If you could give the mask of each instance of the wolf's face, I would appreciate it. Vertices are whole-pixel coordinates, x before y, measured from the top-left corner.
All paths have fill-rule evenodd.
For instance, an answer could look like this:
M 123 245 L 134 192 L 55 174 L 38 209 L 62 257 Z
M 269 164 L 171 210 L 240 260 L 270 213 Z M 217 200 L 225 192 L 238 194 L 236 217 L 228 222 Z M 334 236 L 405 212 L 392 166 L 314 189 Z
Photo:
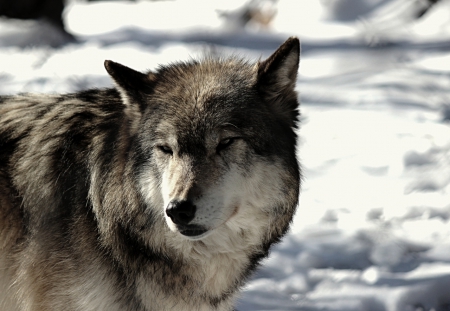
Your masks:
M 252 138 L 244 129 L 232 126 L 233 122 L 223 122 L 223 124 L 211 125 L 212 128 L 201 131 L 195 136 L 191 136 L 196 130 L 183 133 L 177 128 L 168 124 L 160 124 L 160 127 L 165 128 L 166 135 L 162 135 L 154 144 L 154 156 L 161 179 L 161 192 L 165 217 L 169 228 L 191 238 L 197 239 L 202 237 L 225 223 L 239 212 L 239 208 L 245 204 L 245 180 L 249 175 L 252 165 L 249 160 L 254 158 L 253 151 L 246 141 Z M 189 124 L 197 127 L 199 124 Z
M 126 105 L 140 120 L 129 127 L 136 130 L 139 168 L 139 182 L 142 194 L 151 209 L 164 217 L 169 228 L 190 239 L 200 239 L 224 226 L 239 226 L 242 217 L 270 215 L 271 210 L 287 203 L 288 192 L 298 193 L 298 168 L 295 156 L 295 128 L 298 115 L 296 94 L 294 90 L 299 58 L 298 39 L 290 39 L 264 62 L 253 64 L 237 59 L 218 60 L 208 59 L 201 62 L 182 63 L 160 68 L 156 73 L 141 74 L 121 65 L 110 62 L 106 63 L 107 70 L 114 78 Z

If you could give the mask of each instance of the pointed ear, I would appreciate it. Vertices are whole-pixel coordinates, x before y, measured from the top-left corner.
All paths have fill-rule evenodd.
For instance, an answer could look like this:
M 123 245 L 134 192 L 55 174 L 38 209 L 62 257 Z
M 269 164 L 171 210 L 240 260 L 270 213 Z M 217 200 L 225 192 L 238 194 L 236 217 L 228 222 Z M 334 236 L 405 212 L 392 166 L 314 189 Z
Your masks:
M 300 56 L 300 43 L 298 38 L 291 37 L 286 41 L 267 59 L 258 64 L 257 79 L 258 88 L 268 103 L 272 105 L 273 109 L 277 112 L 293 121 L 297 121 L 298 113 L 297 109 L 298 105 L 297 94 L 295 88 Z
M 152 81 L 150 77 L 151 73 L 147 74 L 142 73 L 120 64 L 109 60 L 105 60 L 104 64 L 105 68 L 114 81 L 116 86 L 120 93 L 125 104 L 128 105 L 132 105 L 132 103 L 138 102 L 141 106 L 142 102 L 142 95 L 151 92 L 152 86 Z
M 153 81 L 151 77 L 153 77 L 153 73 L 144 74 L 120 64 L 106 59 L 104 63 L 105 68 L 114 81 L 117 89 L 121 96 L 124 107 L 124 113 L 127 117 L 126 119 L 129 123 L 129 129 L 131 134 L 135 134 L 137 132 L 142 113 L 145 109 L 147 105 L 146 100 L 146 94 L 150 94 L 152 90 Z

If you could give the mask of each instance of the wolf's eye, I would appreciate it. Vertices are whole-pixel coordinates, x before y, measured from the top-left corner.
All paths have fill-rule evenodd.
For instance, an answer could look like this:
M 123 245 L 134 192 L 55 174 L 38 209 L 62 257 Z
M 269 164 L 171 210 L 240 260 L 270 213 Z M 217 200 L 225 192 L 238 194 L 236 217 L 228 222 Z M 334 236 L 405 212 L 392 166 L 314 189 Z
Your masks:
M 171 148 L 167 146 L 163 145 L 160 145 L 156 147 L 162 152 L 166 154 L 173 155 L 173 152 Z
M 232 144 L 235 142 L 236 138 L 227 138 L 220 141 L 216 148 L 217 153 L 218 153 L 223 150 L 227 148 Z

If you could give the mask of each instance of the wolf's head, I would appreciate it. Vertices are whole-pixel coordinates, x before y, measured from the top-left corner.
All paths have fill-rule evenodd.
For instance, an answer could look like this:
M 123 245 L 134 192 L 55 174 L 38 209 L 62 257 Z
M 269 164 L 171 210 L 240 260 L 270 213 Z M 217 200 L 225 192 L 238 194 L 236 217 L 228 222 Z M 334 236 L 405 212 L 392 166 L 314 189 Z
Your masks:
M 298 38 L 290 38 L 272 55 L 266 60 L 252 64 L 237 58 L 221 59 L 207 58 L 201 61 L 194 61 L 163 66 L 154 72 L 141 73 L 111 61 L 105 61 L 105 67 L 114 80 L 130 116 L 130 129 L 137 136 L 136 153 L 140 189 L 150 210 L 164 217 L 169 229 L 191 240 L 201 239 L 212 233 L 225 234 L 231 230 L 242 235 L 248 230 L 262 230 L 266 227 L 277 225 L 275 230 L 279 236 L 286 230 L 297 203 L 299 183 L 299 170 L 295 155 L 296 145 L 295 127 L 299 116 L 297 95 L 294 89 L 298 70 L 300 49 Z

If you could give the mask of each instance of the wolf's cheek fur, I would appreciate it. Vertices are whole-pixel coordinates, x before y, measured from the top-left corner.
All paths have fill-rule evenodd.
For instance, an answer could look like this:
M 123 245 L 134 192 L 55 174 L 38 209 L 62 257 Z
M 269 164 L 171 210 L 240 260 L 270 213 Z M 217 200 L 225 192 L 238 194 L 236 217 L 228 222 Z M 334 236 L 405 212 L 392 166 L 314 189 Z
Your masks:
M 222 173 L 220 178 L 214 181 L 212 186 L 203 188 L 201 196 L 195 202 L 197 209 L 196 217 L 194 218 L 193 223 L 206 227 L 213 230 L 224 224 L 237 213 L 242 203 L 241 193 L 240 192 L 244 183 L 244 173 L 236 164 L 232 164 Z
M 272 239 L 270 231 L 273 225 L 279 222 L 284 222 L 291 217 L 291 202 L 286 198 L 298 195 L 297 191 L 286 192 L 286 189 L 290 189 L 292 184 L 296 184 L 295 176 L 286 175 L 286 169 L 281 163 L 277 162 L 270 163 L 253 158 L 254 162 L 249 166 L 247 171 L 243 174 L 241 170 L 237 175 L 228 174 L 228 178 L 230 178 L 234 181 L 226 187 L 221 188 L 223 193 L 229 194 L 229 201 L 237 203 L 228 205 L 231 209 L 225 208 L 223 212 L 228 211 L 228 216 L 221 219 L 222 222 L 207 236 L 202 241 L 211 251 L 224 252 L 232 246 L 237 248 L 242 238 L 249 245 L 257 245 L 263 239 Z M 222 185 L 227 183 L 225 179 Z
M 141 194 L 146 203 L 148 211 L 161 211 L 157 214 L 163 215 L 164 211 L 163 209 L 164 201 L 162 194 L 161 187 L 161 179 L 158 177 L 159 173 L 154 171 L 156 170 L 150 165 L 144 165 L 141 171 L 138 176 L 138 181 Z M 160 207 L 160 209 L 157 208 Z

